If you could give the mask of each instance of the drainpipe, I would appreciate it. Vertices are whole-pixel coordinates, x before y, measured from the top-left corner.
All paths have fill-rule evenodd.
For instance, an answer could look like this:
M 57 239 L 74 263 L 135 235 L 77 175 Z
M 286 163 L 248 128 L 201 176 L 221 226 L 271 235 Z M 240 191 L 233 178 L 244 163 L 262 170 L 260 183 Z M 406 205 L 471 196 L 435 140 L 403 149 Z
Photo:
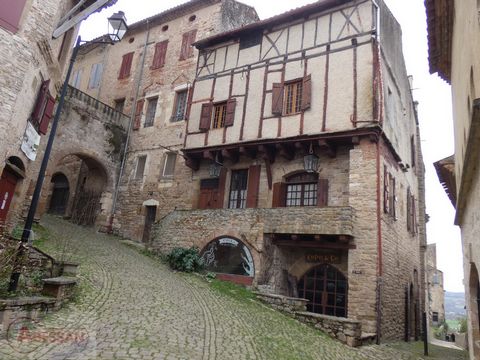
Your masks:
M 140 72 L 137 80 L 136 85 L 134 100 L 132 104 L 130 118 L 124 150 L 122 160 L 118 177 L 117 183 L 115 187 L 111 213 L 108 226 L 108 232 L 112 234 L 113 228 L 113 224 L 118 198 L 119 189 L 122 177 L 124 173 L 127 155 L 133 124 L 135 118 L 136 106 L 139 96 L 141 84 L 142 83 L 145 64 L 147 48 L 149 42 L 150 32 L 149 24 L 149 20 L 146 20 L 147 33 L 143 49 Z

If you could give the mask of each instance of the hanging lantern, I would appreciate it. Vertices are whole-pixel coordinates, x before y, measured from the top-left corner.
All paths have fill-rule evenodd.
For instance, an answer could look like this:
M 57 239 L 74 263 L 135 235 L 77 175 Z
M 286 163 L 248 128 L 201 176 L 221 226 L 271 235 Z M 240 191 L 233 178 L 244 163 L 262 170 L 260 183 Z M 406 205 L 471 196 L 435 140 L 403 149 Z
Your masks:
M 304 156 L 304 170 L 309 173 L 313 173 L 318 171 L 319 163 L 319 157 L 314 153 L 312 144 L 311 142 L 309 152 L 308 154 Z
M 110 38 L 113 43 L 121 41 L 128 29 L 125 16 L 123 11 L 118 11 L 120 12 L 115 13 L 108 19 L 109 25 L 109 29 L 108 33 Z
M 218 156 L 218 152 L 217 151 L 215 158 L 215 159 L 211 165 L 210 166 L 209 170 L 209 174 L 211 177 L 218 178 L 220 175 L 221 169 L 222 171 L 223 164 L 219 162 Z

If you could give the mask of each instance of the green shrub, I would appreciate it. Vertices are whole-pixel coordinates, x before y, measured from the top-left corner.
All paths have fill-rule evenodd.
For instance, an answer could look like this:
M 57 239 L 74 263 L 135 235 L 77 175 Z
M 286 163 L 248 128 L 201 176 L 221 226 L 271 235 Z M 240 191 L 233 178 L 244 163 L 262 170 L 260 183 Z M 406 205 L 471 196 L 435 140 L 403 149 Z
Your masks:
M 467 320 L 466 318 L 462 318 L 458 321 L 460 321 L 460 331 L 458 332 L 462 333 L 466 333 L 468 328 L 467 327 Z
M 204 265 L 203 260 L 200 256 L 199 249 L 195 247 L 188 248 L 174 248 L 171 252 L 167 254 L 166 259 L 170 267 L 175 270 L 186 272 L 190 272 L 199 271 L 203 269 Z

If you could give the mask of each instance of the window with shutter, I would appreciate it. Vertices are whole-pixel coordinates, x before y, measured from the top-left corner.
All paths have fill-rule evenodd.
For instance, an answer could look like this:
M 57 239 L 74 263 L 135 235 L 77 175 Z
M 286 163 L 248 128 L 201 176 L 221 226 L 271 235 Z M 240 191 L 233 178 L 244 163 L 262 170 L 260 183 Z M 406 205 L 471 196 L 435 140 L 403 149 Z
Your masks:
M 232 170 L 229 198 L 229 203 L 228 207 L 231 209 L 240 208 L 245 208 L 247 199 L 247 188 L 248 170 Z
M 16 33 L 19 29 L 19 25 L 23 11 L 25 6 L 26 0 L 0 0 L 0 26 L 5 29 L 11 32 Z
M 47 80 L 42 82 L 35 104 L 35 105 L 31 118 L 31 122 L 35 125 L 39 124 L 41 122 L 44 111 L 47 104 L 50 80 Z
M 143 99 L 138 101 L 137 102 L 135 116 L 133 127 L 134 130 L 136 130 L 140 128 L 142 115 L 143 111 L 144 101 Z
M 302 105 L 301 110 L 306 110 L 310 108 L 311 106 L 311 96 L 312 82 L 311 75 L 307 75 L 303 80 L 303 90 L 302 97 L 301 102 L 302 100 Z
M 256 208 L 258 204 L 259 187 L 261 170 L 261 165 L 253 165 L 249 167 L 248 176 L 247 196 L 246 207 L 249 208 Z
M 325 207 L 328 206 L 328 196 L 329 184 L 328 179 L 320 179 L 318 180 L 317 191 L 317 206 L 321 207 Z
M 175 99 L 174 111 L 171 120 L 171 122 L 176 122 L 181 121 L 185 119 L 185 115 L 187 103 L 188 94 L 188 90 L 181 90 L 183 91 L 176 92 Z
M 272 207 L 274 208 L 281 207 L 285 207 L 286 193 L 286 184 L 284 183 L 274 183 L 273 186 L 272 203 Z
M 212 129 L 217 129 L 225 127 L 226 116 L 227 112 L 227 102 L 224 102 L 220 103 L 214 104 L 213 110 Z
M 151 68 L 152 69 L 157 69 L 163 67 L 165 63 L 166 56 L 168 45 L 168 40 L 167 40 L 160 42 L 155 45 L 155 51 L 153 61 Z
M 123 54 L 122 62 L 119 74 L 118 79 L 124 79 L 129 77 L 131 69 L 134 53 L 135 52 L 131 52 L 124 55 Z
M 83 71 L 83 69 L 77 69 L 79 70 L 75 71 L 72 77 L 71 84 L 71 86 L 76 88 L 79 89 L 80 89 L 81 83 L 81 79 Z
M 176 153 L 171 152 L 173 153 L 166 153 L 164 156 L 164 160 L 162 173 L 162 177 L 165 178 L 171 178 L 174 176 L 174 172 L 176 160 Z
M 384 169 L 384 213 L 388 214 L 390 211 L 389 205 L 390 205 L 389 185 L 389 175 L 387 170 L 387 166 L 385 164 Z
M 406 208 L 407 212 L 407 230 L 410 232 L 412 230 L 411 217 L 411 196 L 410 189 L 407 189 L 407 204 Z
M 283 96 L 284 92 L 283 88 L 283 84 L 279 83 L 275 83 L 273 84 L 272 93 L 272 114 L 277 115 L 282 115 L 283 107 Z
M 236 98 L 231 98 L 227 101 L 226 108 L 226 113 L 224 126 L 226 127 L 233 126 L 234 122 L 235 114 L 236 102 Z
M 205 103 L 207 104 L 202 104 L 201 116 L 200 121 L 199 130 L 202 131 L 208 131 L 210 128 L 211 119 L 213 107 L 213 103 Z
M 135 174 L 135 179 L 138 180 L 143 179 L 145 168 L 147 155 L 142 155 L 137 158 L 137 164 Z
M 303 80 L 299 81 L 295 81 L 285 85 L 284 94 L 284 108 L 283 114 L 286 115 L 293 114 L 297 113 L 301 111 L 302 100 L 303 90 Z
M 52 118 L 55 104 L 55 100 L 52 96 L 48 95 L 47 101 L 43 115 L 41 121 L 39 125 L 39 132 L 44 135 L 46 135 L 51 118 Z
M 197 30 L 192 30 L 188 32 L 183 34 L 182 43 L 179 60 L 184 60 L 189 58 L 193 56 L 193 49 L 192 44 L 195 42 Z
M 309 173 L 300 173 L 287 178 L 285 206 L 289 207 L 300 206 L 315 206 L 318 204 L 318 200 L 322 198 L 323 194 L 320 196 L 318 184 L 318 175 Z
M 158 97 L 154 97 L 156 98 L 152 98 L 148 99 L 147 108 L 144 125 L 144 127 L 149 127 L 153 126 L 155 117 L 158 100 Z

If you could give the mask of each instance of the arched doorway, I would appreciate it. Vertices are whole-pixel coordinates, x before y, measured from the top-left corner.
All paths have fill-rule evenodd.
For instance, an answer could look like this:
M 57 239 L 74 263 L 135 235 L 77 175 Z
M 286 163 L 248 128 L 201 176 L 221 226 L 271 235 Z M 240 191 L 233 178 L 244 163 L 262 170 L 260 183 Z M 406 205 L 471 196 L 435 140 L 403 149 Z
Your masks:
M 202 250 L 201 255 L 204 261 L 205 266 L 207 270 L 219 274 L 218 278 L 244 284 L 251 284 L 255 273 L 254 268 L 254 263 L 252 255 L 249 249 L 244 243 L 237 239 L 230 237 L 221 237 L 212 241 Z
M 307 307 L 307 311 L 322 314 L 340 317 L 347 317 L 347 309 L 348 281 L 344 275 L 332 265 L 324 264 L 312 269 L 303 276 L 298 283 L 298 293 L 300 298 L 304 298 L 309 300 Z
M 25 177 L 25 168 L 22 161 L 17 157 L 13 156 L 8 159 L 2 172 L 0 179 L 0 223 L 5 222 L 13 199 L 18 182 Z
M 474 263 L 470 265 L 469 293 L 470 317 L 470 321 L 472 336 L 472 342 L 474 354 L 474 358 L 477 358 L 480 354 L 480 287 L 478 271 Z
M 68 179 L 65 175 L 61 173 L 57 173 L 52 177 L 53 189 L 50 202 L 49 211 L 47 212 L 54 214 L 63 215 L 65 214 L 68 202 L 70 190 Z

